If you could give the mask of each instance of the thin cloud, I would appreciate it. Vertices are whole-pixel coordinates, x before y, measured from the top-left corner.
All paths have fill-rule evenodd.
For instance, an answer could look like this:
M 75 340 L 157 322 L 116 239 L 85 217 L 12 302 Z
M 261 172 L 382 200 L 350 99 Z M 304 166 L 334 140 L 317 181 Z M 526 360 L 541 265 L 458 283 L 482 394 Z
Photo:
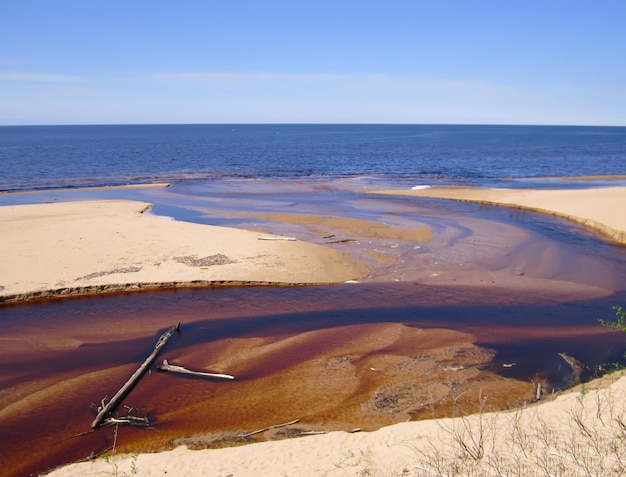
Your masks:
M 151 77 L 155 81 L 174 82 L 222 83 L 247 83 L 263 81 L 310 82 L 314 82 L 336 80 L 349 77 L 345 76 L 332 74 L 305 74 L 271 73 L 264 72 L 254 73 L 240 73 L 218 72 L 177 72 L 175 73 L 168 73 L 156 74 Z
M 222 84 L 267 82 L 296 84 L 301 83 L 320 83 L 342 85 L 355 85 L 379 87 L 386 85 L 405 89 L 418 88 L 424 88 L 432 90 L 446 90 L 450 89 L 480 91 L 510 91 L 514 89 L 509 86 L 481 80 L 471 79 L 443 79 L 429 78 L 416 75 L 391 75 L 374 73 L 364 74 L 304 73 L 300 74 L 263 72 L 243 73 L 221 72 L 175 72 L 155 74 L 149 77 L 152 81 L 167 82 Z
M 4 81 L 27 82 L 50 82 L 71 83 L 82 82 L 86 81 L 85 77 L 72 75 L 63 75 L 43 73 L 10 72 L 0 72 L 0 80 Z
M 43 73 L 15 72 L 0 72 L 0 81 L 73 83 L 86 82 L 96 83 L 119 82 L 156 82 L 171 83 L 240 84 L 269 83 L 289 85 L 310 84 L 364 89 L 373 88 L 385 88 L 399 92 L 420 90 L 441 91 L 471 91 L 475 93 L 482 91 L 514 91 L 510 86 L 474 79 L 436 79 L 413 75 L 392 75 L 372 73 L 368 74 L 298 73 L 253 72 L 249 73 L 217 72 L 184 72 L 160 73 L 142 76 L 108 77 L 89 77 L 74 75 Z

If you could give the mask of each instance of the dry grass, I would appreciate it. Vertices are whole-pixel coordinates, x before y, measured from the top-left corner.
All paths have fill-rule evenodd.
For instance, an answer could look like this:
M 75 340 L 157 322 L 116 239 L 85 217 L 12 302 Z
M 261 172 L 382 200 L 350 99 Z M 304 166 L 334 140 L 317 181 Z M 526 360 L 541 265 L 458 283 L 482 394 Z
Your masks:
M 626 403 L 624 394 L 608 389 L 602 393 L 586 391 L 584 387 L 573 406 L 564 415 L 542 413 L 540 406 L 508 413 L 484 414 L 485 398 L 477 404 L 477 414 L 441 423 L 442 439 L 434 446 L 414 447 L 416 461 L 409 475 L 435 477 L 473 476 L 478 477 L 527 477 L 532 476 L 577 477 L 581 476 L 598 477 L 626 475 Z

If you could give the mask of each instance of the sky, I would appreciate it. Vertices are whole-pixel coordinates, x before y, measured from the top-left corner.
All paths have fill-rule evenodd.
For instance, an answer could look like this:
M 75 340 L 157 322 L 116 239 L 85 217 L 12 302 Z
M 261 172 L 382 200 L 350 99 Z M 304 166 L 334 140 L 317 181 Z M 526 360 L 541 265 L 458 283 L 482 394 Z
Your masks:
M 378 0 L 0 0 L 0 125 L 71 124 L 230 123 L 344 123 L 626 125 L 626 0 Z

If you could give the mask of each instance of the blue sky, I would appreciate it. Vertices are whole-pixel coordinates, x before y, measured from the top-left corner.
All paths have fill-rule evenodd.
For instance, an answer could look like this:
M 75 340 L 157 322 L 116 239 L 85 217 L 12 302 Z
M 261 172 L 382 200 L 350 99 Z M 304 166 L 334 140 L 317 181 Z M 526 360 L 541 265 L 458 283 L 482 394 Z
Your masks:
M 0 5 L 0 124 L 205 123 L 316 123 L 533 124 L 626 125 L 626 1 L 534 0 L 329 1 L 229 0 L 1 0 Z

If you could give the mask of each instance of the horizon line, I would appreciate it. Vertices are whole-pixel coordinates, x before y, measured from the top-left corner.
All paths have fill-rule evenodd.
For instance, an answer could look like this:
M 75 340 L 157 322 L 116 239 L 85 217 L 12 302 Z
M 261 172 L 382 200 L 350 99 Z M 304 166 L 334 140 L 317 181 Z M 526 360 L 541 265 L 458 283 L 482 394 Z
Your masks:
M 437 123 L 383 122 L 379 123 L 371 122 L 262 122 L 131 122 L 127 123 L 121 122 L 104 122 L 100 123 L 96 122 L 87 122 L 85 123 L 28 123 L 0 124 L 0 127 L 68 127 L 91 126 L 217 126 L 221 125 L 232 126 L 261 126 L 265 125 L 270 126 L 276 125 L 283 126 L 460 126 L 493 127 L 497 126 L 510 127 L 614 127 L 619 128 L 626 127 L 626 124 L 622 125 L 618 124 L 575 124 L 525 123 Z

